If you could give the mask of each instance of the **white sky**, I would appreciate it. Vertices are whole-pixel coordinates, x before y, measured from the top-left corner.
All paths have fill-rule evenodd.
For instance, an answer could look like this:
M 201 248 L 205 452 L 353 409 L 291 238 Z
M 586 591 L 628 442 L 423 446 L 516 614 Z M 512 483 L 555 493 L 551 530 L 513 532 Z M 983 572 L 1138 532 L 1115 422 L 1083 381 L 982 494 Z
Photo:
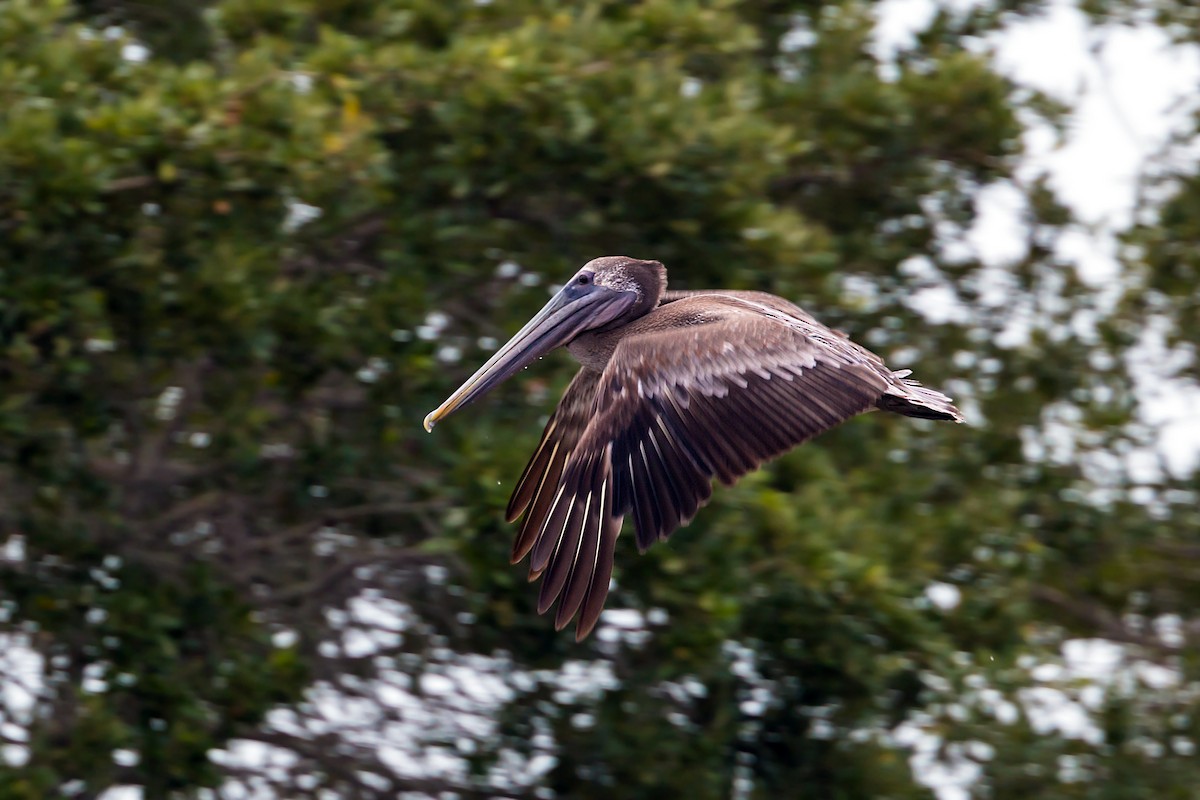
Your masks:
M 1063 240 L 1059 254 L 1075 260 L 1082 275 L 1100 283 L 1118 276 L 1115 234 L 1133 222 L 1140 175 L 1148 158 L 1164 149 L 1172 132 L 1188 129 L 1200 80 L 1200 47 L 1172 45 L 1158 26 L 1089 28 L 1084 15 L 1066 0 L 1058 0 L 1043 19 L 1013 26 L 1000 41 L 997 56 L 1000 67 L 1022 83 L 1073 102 L 1076 109 L 1067 143 L 1057 149 L 1050 131 L 1035 131 L 1027 138 L 1031 155 L 1021 173 L 1026 178 L 1046 170 L 1057 193 L 1092 230 L 1078 230 Z M 1180 476 L 1200 465 L 1200 392 L 1193 386 L 1161 379 L 1170 372 L 1170 359 L 1161 344 L 1161 334 L 1148 325 L 1144 343 L 1131 367 L 1144 404 L 1143 419 L 1157 429 L 1159 446 L 1172 472 Z M 982 235 L 981 247 L 1002 249 L 1003 240 Z
M 987 40 L 1000 69 L 1019 83 L 1069 102 L 1075 109 L 1065 143 L 1047 125 L 1034 125 L 1026 137 L 1027 156 L 1017 171 L 1018 180 L 1028 181 L 1045 172 L 1060 199 L 1073 209 L 1083 224 L 1066 233 L 1058 245 L 1058 256 L 1074 264 L 1083 278 L 1097 288 L 1120 279 L 1116 234 L 1133 221 L 1139 178 L 1148 158 L 1162 151 L 1173 132 L 1188 129 L 1200 82 L 1200 47 L 1172 45 L 1157 25 L 1091 27 L 1072 0 L 1054 0 L 1045 15 L 1015 23 L 1002 34 Z M 1158 446 L 1170 471 L 1181 476 L 1200 466 L 1200 389 L 1164 378 L 1171 374 L 1173 360 L 1163 346 L 1162 329 L 1147 319 L 1145 340 L 1129 364 L 1143 402 L 1143 420 L 1157 432 Z M 949 243 L 948 248 L 967 246 L 986 263 L 1000 265 L 1024 255 L 1023 198 L 1011 184 L 1001 182 L 981 192 L 980 218 L 962 242 Z M 941 5 L 959 9 L 973 5 L 972 0 L 885 0 L 879 7 L 877 51 L 884 56 L 908 45 Z M 953 317 L 953 308 L 921 306 L 933 319 Z M 1174 153 L 1176 158 L 1196 158 L 1199 148 Z
M 1157 26 L 1092 28 L 1071 0 L 1057 0 L 1041 18 L 1019 22 L 989 42 L 1001 70 L 1019 83 L 1069 102 L 1075 110 L 1065 143 L 1047 126 L 1035 126 L 1026 136 L 1027 155 L 1016 175 L 1023 182 L 1045 173 L 1059 198 L 1074 210 L 1084 226 L 1065 235 L 1057 255 L 1075 264 L 1081 276 L 1097 287 L 1120 276 L 1115 235 L 1133 221 L 1139 176 L 1148 157 L 1161 151 L 1173 131 L 1186 130 L 1200 80 L 1200 48 L 1173 46 Z M 1076 677 L 1090 682 L 1093 692 L 1074 699 L 1057 686 L 1034 686 L 1020 697 L 1037 730 L 1072 738 L 1094 739 L 1096 731 L 1090 715 L 1099 707 L 1086 701 L 1117 677 L 1157 669 L 1156 680 L 1171 681 L 1165 670 L 1142 663 L 1127 663 L 1124 648 L 1102 640 L 1080 640 L 1066 643 L 1063 666 L 1045 664 L 1034 670 L 1059 670 L 1050 678 L 1066 681 Z M 1131 365 L 1144 406 L 1144 420 L 1157 429 L 1159 447 L 1172 472 L 1183 474 L 1200 464 L 1200 390 L 1162 377 L 1170 374 L 1170 358 L 1161 344 L 1161 332 L 1151 325 L 1139 356 L 1144 363 Z M 985 190 L 980 199 L 980 218 L 964 242 L 987 264 L 1001 265 L 1024 256 L 1023 199 L 1014 186 L 1003 183 Z M 990 757 L 969 747 L 939 757 L 940 739 L 920 724 L 908 723 L 896 732 L 897 739 L 914 748 L 911 761 L 915 775 L 933 789 L 940 800 L 964 800 L 981 771 L 975 759 Z M 877 46 L 883 55 L 906 46 L 939 6 L 932 0 L 886 0 L 880 6 Z M 971 0 L 951 0 L 940 5 L 959 9 L 971 5 Z

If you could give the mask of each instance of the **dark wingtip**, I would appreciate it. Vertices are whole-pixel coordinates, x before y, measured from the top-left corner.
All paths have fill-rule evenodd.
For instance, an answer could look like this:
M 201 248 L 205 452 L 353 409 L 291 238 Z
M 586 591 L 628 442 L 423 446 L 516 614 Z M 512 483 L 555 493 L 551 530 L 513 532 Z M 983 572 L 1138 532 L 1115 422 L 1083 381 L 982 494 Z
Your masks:
M 544 581 L 541 586 L 537 604 L 537 613 L 540 615 L 545 614 L 554 603 L 558 596 L 558 592 L 550 590 L 551 586 L 548 582 Z
M 591 634 L 599 619 L 600 613 L 592 616 L 585 614 L 581 614 L 576 627 L 575 638 L 576 643 L 581 642 Z
M 882 410 L 915 418 L 941 421 L 964 422 L 963 416 L 948 396 L 936 390 L 923 386 L 917 381 L 903 377 L 911 371 L 903 370 L 893 375 L 901 380 L 889 387 L 876 403 L 876 407 Z
M 569 624 L 574 614 L 568 615 L 563 614 L 564 607 L 560 606 L 559 612 L 555 615 L 554 626 L 556 631 L 561 631 Z
M 527 516 L 521 526 L 514 540 L 510 555 L 511 563 L 516 564 L 527 556 L 536 543 L 536 532 L 538 528 L 533 525 L 531 518 Z

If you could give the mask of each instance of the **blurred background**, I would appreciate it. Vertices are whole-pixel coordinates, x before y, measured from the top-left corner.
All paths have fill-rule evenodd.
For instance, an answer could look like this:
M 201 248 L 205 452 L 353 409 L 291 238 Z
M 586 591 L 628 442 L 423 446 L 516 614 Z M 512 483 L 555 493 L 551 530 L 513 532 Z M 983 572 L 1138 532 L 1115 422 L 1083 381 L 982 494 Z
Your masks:
M 829 0 L 552 2 L 544 0 L 0 0 L 0 798 L 900 798 L 1195 798 L 1200 781 L 1200 513 L 1197 509 L 1200 172 L 1197 161 L 1200 12 L 1189 0 Z M 758 288 L 781 294 L 957 399 L 970 424 L 954 427 L 868 414 L 717 493 L 695 522 L 639 559 L 628 535 L 619 543 L 615 587 L 597 633 L 580 645 L 535 614 L 524 567 L 511 567 L 504 503 L 575 363 L 559 352 L 427 436 L 420 421 L 584 261 L 608 253 L 663 260 L 675 288 Z

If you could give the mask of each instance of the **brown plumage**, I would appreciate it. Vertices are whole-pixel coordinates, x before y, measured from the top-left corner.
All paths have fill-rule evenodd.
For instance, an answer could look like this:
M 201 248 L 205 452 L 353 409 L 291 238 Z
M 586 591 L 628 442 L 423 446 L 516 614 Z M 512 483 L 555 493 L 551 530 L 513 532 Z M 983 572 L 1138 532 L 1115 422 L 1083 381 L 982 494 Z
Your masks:
M 770 459 L 856 415 L 875 408 L 919 418 L 962 421 L 948 397 L 906 378 L 908 371 L 893 372 L 878 357 L 785 300 L 766 293 L 735 291 L 666 292 L 666 271 L 659 262 L 607 256 L 589 262 L 543 310 L 438 409 L 426 417 L 425 428 L 484 393 L 547 351 L 565 344 L 582 365 L 547 424 L 539 444 L 515 488 L 505 516 L 511 523 L 524 515 L 513 549 L 513 563 L 530 554 L 530 579 L 543 578 L 537 608 L 542 614 L 558 599 L 555 626 L 561 629 L 578 613 L 576 639 L 584 638 L 597 623 L 609 588 L 616 540 L 626 514 L 633 517 L 640 551 L 687 523 L 711 495 L 714 476 L 727 486 Z

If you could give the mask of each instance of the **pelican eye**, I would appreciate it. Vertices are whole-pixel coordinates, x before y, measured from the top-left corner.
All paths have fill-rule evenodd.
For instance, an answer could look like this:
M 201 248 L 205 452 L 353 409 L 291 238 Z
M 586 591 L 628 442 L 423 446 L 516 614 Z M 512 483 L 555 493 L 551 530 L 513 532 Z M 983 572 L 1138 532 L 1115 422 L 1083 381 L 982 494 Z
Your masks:
M 587 273 L 582 273 L 577 276 L 575 283 L 578 285 L 588 285 L 592 283 L 592 276 Z

